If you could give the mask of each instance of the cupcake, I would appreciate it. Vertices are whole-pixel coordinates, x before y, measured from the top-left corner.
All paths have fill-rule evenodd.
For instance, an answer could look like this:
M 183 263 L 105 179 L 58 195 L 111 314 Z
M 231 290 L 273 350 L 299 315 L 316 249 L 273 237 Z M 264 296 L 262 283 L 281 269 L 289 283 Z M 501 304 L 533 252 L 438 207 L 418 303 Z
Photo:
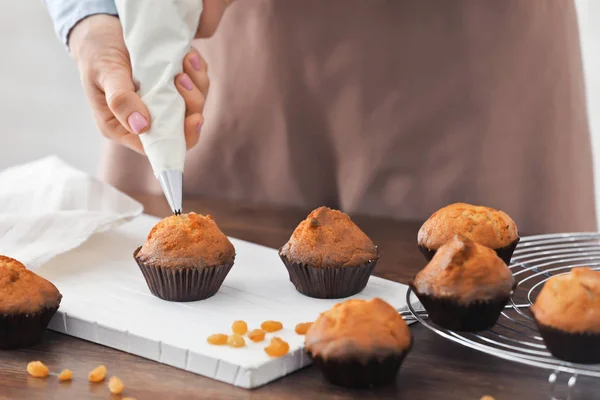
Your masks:
M 456 203 L 447 206 L 437 211 L 423 224 L 418 233 L 418 247 L 429 261 L 438 249 L 457 234 L 462 234 L 477 243 L 493 249 L 508 266 L 513 253 L 519 241 L 518 231 L 515 222 L 504 212 L 487 207 L 478 206 L 462 203 Z
M 323 313 L 311 326 L 305 336 L 305 349 L 327 380 L 334 384 L 349 387 L 373 387 L 394 381 L 402 363 L 412 346 L 412 338 L 406 322 L 393 307 L 378 297 L 371 300 L 348 300 Z
M 569 273 L 551 277 L 544 285 L 531 310 L 541 335 L 549 351 L 556 357 L 562 360 L 579 363 L 600 363 L 600 271 L 595 271 L 587 267 L 575 268 Z
M 40 342 L 49 322 L 59 307 L 62 296 L 52 283 L 25 268 L 23 264 L 18 261 L 8 257 L 0 256 L 0 349 L 13 349 L 31 346 Z
M 428 313 L 431 320 L 443 328 L 459 331 L 478 331 L 488 329 L 495 325 L 504 307 L 510 299 L 514 284 L 512 273 L 501 258 L 492 250 L 464 236 L 457 235 L 444 245 L 440 247 L 428 265 L 416 275 L 410 286 L 417 296 Z
M 289 273 L 290 279 L 299 292 L 310 297 L 321 298 L 342 298 L 351 296 L 358 293 L 364 289 L 379 257 L 377 248 L 365 233 L 359 229 L 345 213 L 325 207 L 320 207 L 310 213 L 308 217 L 298 225 L 288 242 L 281 248 L 279 254 Z
M 134 256 L 144 276 L 152 294 L 165 300 L 174 301 L 193 301 L 205 299 L 214 295 L 219 289 L 234 263 L 235 249 L 229 240 L 219 229 L 212 217 L 190 213 L 167 217 L 156 224 L 151 231 L 144 245 L 134 251 Z

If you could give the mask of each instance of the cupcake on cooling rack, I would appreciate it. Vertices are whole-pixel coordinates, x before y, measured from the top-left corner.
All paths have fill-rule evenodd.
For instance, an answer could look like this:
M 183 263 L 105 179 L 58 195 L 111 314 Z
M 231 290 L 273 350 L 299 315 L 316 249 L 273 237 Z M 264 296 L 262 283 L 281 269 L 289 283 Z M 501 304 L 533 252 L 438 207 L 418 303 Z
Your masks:
M 358 293 L 364 289 L 379 257 L 377 248 L 365 233 L 356 226 L 347 214 L 323 206 L 310 213 L 308 217 L 298 225 L 288 242 L 281 248 L 279 254 L 289 273 L 290 279 L 299 292 L 308 296 L 318 298 L 339 298 L 348 297 Z
M 312 324 L 305 337 L 305 349 L 327 380 L 334 384 L 349 387 L 370 387 L 380 385 L 394 381 L 402 363 L 412 346 L 412 337 L 405 321 L 392 306 L 378 298 L 370 300 L 351 300 L 338 304 L 324 313 Z
M 496 251 L 499 257 L 503 259 L 506 264 L 510 264 L 511 257 L 520 239 L 516 224 L 506 213 L 492 208 L 472 205 L 464 203 L 456 203 L 447 206 L 437 211 L 423 224 L 418 233 L 418 247 L 429 261 L 438 249 L 457 234 L 463 235 L 479 244 L 486 246 Z
M 450 241 L 440 247 L 428 265 L 416 275 L 410 286 L 424 306 L 433 322 L 444 328 L 457 331 L 479 331 L 489 329 L 495 325 L 504 307 L 510 299 L 514 284 L 512 273 L 501 258 L 492 250 L 464 236 L 454 236 Z
M 600 271 L 595 271 L 589 268 L 575 268 L 569 273 L 551 277 L 544 285 L 531 310 L 541 335 L 548 349 L 555 357 L 567 361 L 579 363 L 600 363 Z
M 212 217 L 192 213 L 167 217 L 155 225 L 148 236 L 146 243 L 134 252 L 134 257 L 140 268 L 152 293 L 159 298 L 171 301 L 193 301 L 205 299 L 214 295 L 219 289 L 234 263 L 235 250 L 231 242 L 219 229 Z
M 31 346 L 40 342 L 49 322 L 59 307 L 62 296 L 52 283 L 25 268 L 23 264 L 18 261 L 8 257 L 0 256 L 0 349 L 13 349 Z

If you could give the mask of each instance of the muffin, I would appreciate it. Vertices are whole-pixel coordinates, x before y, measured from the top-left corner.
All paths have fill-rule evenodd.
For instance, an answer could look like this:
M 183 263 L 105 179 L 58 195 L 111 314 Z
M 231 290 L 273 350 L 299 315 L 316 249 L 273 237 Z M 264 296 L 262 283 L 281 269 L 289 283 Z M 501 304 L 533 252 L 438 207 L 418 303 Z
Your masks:
M 447 206 L 437 211 L 423 224 L 418 233 L 418 247 L 429 261 L 438 249 L 457 234 L 462 234 L 477 243 L 493 249 L 508 266 L 513 253 L 520 239 L 515 222 L 504 212 L 487 207 L 478 206 L 462 203 L 456 203 Z
M 349 216 L 343 212 L 325 207 L 320 207 L 310 213 L 308 217 L 298 225 L 288 242 L 281 248 L 279 254 L 289 273 L 290 280 L 299 292 L 305 295 L 316 298 L 342 298 L 351 296 L 358 293 L 364 289 L 379 257 L 377 248 L 365 233 L 353 223 Z
M 586 267 L 572 269 L 571 273 L 554 276 L 545 283 L 531 310 L 541 335 L 548 349 L 555 357 L 567 361 L 581 363 L 600 363 L 600 271 L 595 271 Z
M 146 243 L 134 252 L 134 256 L 144 276 L 152 294 L 165 300 L 174 301 L 194 301 L 209 298 L 217 292 L 233 265 L 235 256 L 235 250 L 231 242 L 219 229 L 212 217 L 192 213 L 167 217 L 156 224 L 149 234 Z
M 402 363 L 412 346 L 412 337 L 405 321 L 393 307 L 378 297 L 371 300 L 348 300 L 335 306 L 321 315 L 311 326 L 305 337 L 305 349 L 327 380 L 334 384 L 349 387 L 373 387 L 394 381 Z
M 27 270 L 23 264 L 16 260 L 5 256 L 0 256 L 0 349 L 13 349 L 31 346 L 40 342 L 49 322 L 59 307 L 62 296 L 53 284 L 31 271 Z
M 459 331 L 478 331 L 488 329 L 495 325 L 504 307 L 510 299 L 514 284 L 512 273 L 501 258 L 491 249 L 463 236 L 456 235 L 448 242 L 440 247 L 428 265 L 416 275 L 410 286 L 417 296 L 428 313 L 431 320 L 438 325 L 447 329 Z

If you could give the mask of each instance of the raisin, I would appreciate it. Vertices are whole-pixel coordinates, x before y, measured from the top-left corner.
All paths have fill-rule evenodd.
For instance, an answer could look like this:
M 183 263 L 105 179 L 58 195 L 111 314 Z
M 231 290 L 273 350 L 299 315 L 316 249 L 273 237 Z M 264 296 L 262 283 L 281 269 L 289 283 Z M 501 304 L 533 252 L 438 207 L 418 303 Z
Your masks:
M 262 323 L 261 326 L 262 329 L 267 332 L 275 332 L 281 330 L 283 327 L 282 323 L 278 321 L 274 321 L 270 320 Z
M 207 340 L 208 343 L 214 345 L 223 345 L 227 344 L 227 342 L 228 336 L 224 334 L 213 334 L 208 337 Z
M 109 389 L 112 394 L 121 394 L 124 388 L 124 385 L 121 379 L 115 376 L 114 376 L 109 379 L 108 387 Z
M 238 320 L 233 323 L 232 328 L 233 333 L 240 335 L 245 335 L 248 331 L 248 326 L 246 322 L 242 320 Z
M 305 323 L 301 323 L 297 324 L 295 328 L 295 332 L 300 335 L 305 335 L 312 324 L 312 322 L 307 322 Z
M 64 369 L 58 376 L 59 381 L 67 381 L 71 380 L 73 375 L 72 371 L 68 369 Z
M 265 332 L 261 329 L 254 329 L 247 334 L 248 338 L 254 342 L 259 342 L 265 339 Z
M 288 353 L 289 349 L 289 344 L 281 339 L 277 337 L 273 337 L 269 345 L 264 349 L 267 354 L 272 357 L 280 357 Z
M 239 348 L 245 346 L 245 341 L 243 337 L 237 334 L 232 334 L 234 335 L 229 336 L 227 340 L 227 344 L 232 347 L 237 348 Z
M 104 365 L 100 365 L 89 373 L 88 378 L 90 382 L 98 383 L 104 380 L 106 375 L 107 371 L 106 367 Z
M 45 365 L 40 361 L 33 361 L 27 364 L 27 372 L 32 376 L 38 378 L 46 378 L 49 374 L 49 370 L 47 366 Z

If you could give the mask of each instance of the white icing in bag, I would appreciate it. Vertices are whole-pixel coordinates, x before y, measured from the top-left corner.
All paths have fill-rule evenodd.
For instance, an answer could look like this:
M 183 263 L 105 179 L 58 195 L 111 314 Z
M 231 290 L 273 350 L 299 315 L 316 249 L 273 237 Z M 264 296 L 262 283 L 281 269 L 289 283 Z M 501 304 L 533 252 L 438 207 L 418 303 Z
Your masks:
M 193 38 L 196 33 L 203 4 L 202 0 L 164 0 L 154 1 L 132 0 L 115 0 L 123 28 L 125 42 L 131 58 L 133 77 L 141 85 L 138 93 L 150 111 L 151 119 L 151 127 L 147 133 L 139 135 L 154 172 L 158 176 L 162 171 L 171 170 L 183 171 L 186 149 L 184 130 L 185 104 L 174 84 L 174 77 L 182 71 L 183 58 L 190 49 Z

